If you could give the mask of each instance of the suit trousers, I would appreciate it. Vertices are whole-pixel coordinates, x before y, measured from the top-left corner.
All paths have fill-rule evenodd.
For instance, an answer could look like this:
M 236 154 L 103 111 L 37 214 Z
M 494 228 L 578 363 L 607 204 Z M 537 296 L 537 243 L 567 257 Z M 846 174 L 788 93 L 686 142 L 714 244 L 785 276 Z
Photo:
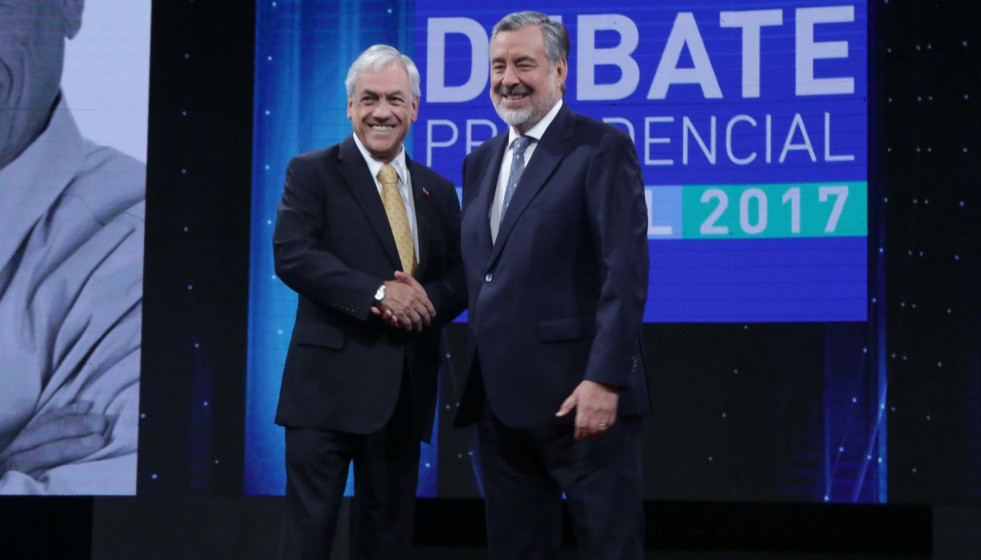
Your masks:
M 643 560 L 642 425 L 640 417 L 621 417 L 604 435 L 576 442 L 572 425 L 550 426 L 528 429 L 513 429 L 504 425 L 485 407 L 478 428 L 478 445 L 483 478 L 490 560 L 550 560 L 556 558 L 560 549 L 562 493 L 565 493 L 581 558 L 585 560 Z
M 279 560 L 329 560 L 350 463 L 354 465 L 354 497 L 352 506 L 350 559 L 355 560 L 394 560 L 408 557 L 411 546 L 420 449 L 420 442 L 413 417 L 411 391 L 408 375 L 404 373 L 398 402 L 391 418 L 380 431 L 370 434 L 356 434 L 296 428 L 286 428 L 286 462 L 287 478 L 286 501 L 278 555 Z

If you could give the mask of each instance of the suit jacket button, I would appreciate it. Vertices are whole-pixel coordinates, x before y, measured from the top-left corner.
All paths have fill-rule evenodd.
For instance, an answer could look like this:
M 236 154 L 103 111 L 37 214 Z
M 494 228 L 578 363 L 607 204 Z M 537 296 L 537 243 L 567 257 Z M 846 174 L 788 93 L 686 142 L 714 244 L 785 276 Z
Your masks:
M 493 274 L 491 273 L 487 273 L 484 278 L 485 282 L 491 282 L 493 278 Z

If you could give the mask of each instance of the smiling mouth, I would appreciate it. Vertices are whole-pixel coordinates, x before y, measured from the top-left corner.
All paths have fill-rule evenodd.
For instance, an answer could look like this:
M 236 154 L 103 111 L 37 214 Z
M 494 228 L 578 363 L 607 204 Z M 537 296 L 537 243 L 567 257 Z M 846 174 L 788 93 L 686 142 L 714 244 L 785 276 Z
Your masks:
M 391 131 L 394 127 L 391 125 L 370 125 L 370 127 L 373 131 L 382 132 L 386 132 Z
M 519 85 L 509 86 L 511 87 L 502 86 L 497 90 L 497 94 L 507 103 L 517 103 L 522 101 L 531 95 L 531 91 Z

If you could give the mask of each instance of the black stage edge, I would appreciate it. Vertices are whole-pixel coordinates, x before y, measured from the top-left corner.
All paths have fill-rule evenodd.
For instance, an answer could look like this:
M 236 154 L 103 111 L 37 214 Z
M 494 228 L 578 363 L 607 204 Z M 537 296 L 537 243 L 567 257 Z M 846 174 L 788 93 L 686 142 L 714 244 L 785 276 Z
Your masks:
M 82 560 L 214 558 L 267 559 L 274 556 L 283 499 L 271 497 L 158 497 L 0 497 L 0 557 L 4 560 L 35 559 Z M 981 556 L 981 506 L 884 505 L 880 506 L 778 504 L 729 504 L 652 502 L 646 503 L 648 550 L 761 551 L 825 554 L 830 558 L 846 555 L 919 556 L 942 560 L 975 560 Z M 476 499 L 420 499 L 418 505 L 415 539 L 418 547 L 437 547 L 445 550 L 482 548 L 486 545 L 482 504 Z
M 6 496 L 0 498 L 0 560 L 38 560 L 42 559 L 69 560 L 89 560 L 92 541 L 93 497 L 70 497 Z
M 241 497 L 226 498 L 210 497 L 156 497 L 96 498 L 94 505 L 91 560 L 160 560 L 205 559 L 267 560 L 275 558 L 283 502 L 281 498 Z
M 924 505 L 776 504 L 658 502 L 646 502 L 645 506 L 646 528 L 645 549 L 660 550 L 750 551 L 754 550 L 829 553 L 911 554 L 930 555 L 932 547 L 932 507 Z M 418 499 L 415 537 L 419 547 L 486 547 L 483 505 L 479 499 Z M 567 518 L 563 541 L 566 546 L 575 546 Z
M 981 518 L 981 507 L 951 509 L 938 518 L 944 525 L 934 529 L 933 507 L 926 505 L 887 505 L 875 506 L 835 505 L 647 502 L 646 507 L 646 549 L 650 551 L 680 551 L 806 553 L 834 558 L 845 555 L 931 557 L 934 533 L 946 540 L 936 549 L 946 553 L 932 555 L 937 560 L 964 560 L 978 556 L 957 555 L 971 541 L 971 524 Z M 159 496 L 135 498 L 95 498 L 92 519 L 92 560 L 135 558 L 143 560 L 170 560 L 182 558 L 234 558 L 241 560 L 274 558 L 283 501 L 275 497 L 221 498 Z M 419 499 L 417 505 L 415 540 L 417 548 L 469 551 L 486 548 L 482 501 L 475 499 Z M 566 531 L 564 545 L 568 548 L 575 546 L 571 531 Z M 50 515 L 42 525 L 61 526 Z M 32 556 L 58 558 L 62 556 Z

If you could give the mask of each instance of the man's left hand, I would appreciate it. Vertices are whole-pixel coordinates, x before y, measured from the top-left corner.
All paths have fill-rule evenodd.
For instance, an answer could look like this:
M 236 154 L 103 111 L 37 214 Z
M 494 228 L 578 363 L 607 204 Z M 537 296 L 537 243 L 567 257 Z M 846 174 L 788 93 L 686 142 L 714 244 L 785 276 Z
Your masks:
M 575 441 L 602 435 L 612 427 L 616 421 L 619 393 L 612 387 L 584 379 L 573 392 L 562 404 L 555 416 L 564 417 L 574 408 L 576 409 L 575 426 Z

